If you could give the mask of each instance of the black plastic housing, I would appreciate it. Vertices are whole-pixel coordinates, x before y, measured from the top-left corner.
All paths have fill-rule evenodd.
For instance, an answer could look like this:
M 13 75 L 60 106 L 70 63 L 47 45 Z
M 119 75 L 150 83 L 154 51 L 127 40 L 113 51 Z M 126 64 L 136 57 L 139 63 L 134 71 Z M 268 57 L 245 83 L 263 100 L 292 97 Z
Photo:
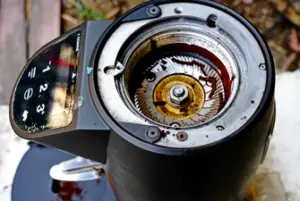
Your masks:
M 106 164 L 106 174 L 118 200 L 123 201 L 181 201 L 185 200 L 194 201 L 232 201 L 242 194 L 245 186 L 263 159 L 267 150 L 269 139 L 272 134 L 275 120 L 275 105 L 274 100 L 275 72 L 271 53 L 259 32 L 244 18 L 229 8 L 209 0 L 195 1 L 182 0 L 181 2 L 192 2 L 207 5 L 223 11 L 238 19 L 255 37 L 265 55 L 267 76 L 266 90 L 258 110 L 247 122 L 244 126 L 228 137 L 213 144 L 194 148 L 170 148 L 158 146 L 143 139 L 145 127 L 138 125 L 118 122 L 112 117 L 104 106 L 99 93 L 96 70 L 101 52 L 106 42 L 114 31 L 123 23 L 159 17 L 161 12 L 149 12 L 150 9 L 162 4 L 175 2 L 168 0 L 154 0 L 138 6 L 122 16 L 114 22 L 108 21 L 90 21 L 77 28 L 83 30 L 81 54 L 76 85 L 76 96 L 82 100 L 82 104 L 76 109 L 73 121 L 69 126 L 62 128 L 34 134 L 25 133 L 16 127 L 10 114 L 13 129 L 21 137 L 79 155 L 83 157 L 98 161 Z M 93 73 L 88 72 L 89 67 L 94 69 Z
M 156 146 L 152 144 L 144 142 L 136 137 L 138 134 L 131 131 L 125 126 L 114 120 L 102 104 L 97 88 L 95 92 L 98 94 L 93 94 L 94 98 L 98 96 L 99 102 L 95 102 L 97 108 L 103 119 L 112 130 L 108 146 L 108 151 L 106 164 L 108 177 L 118 199 L 122 201 L 181 201 L 185 200 L 198 201 L 229 201 L 242 199 L 246 184 L 253 175 L 264 158 L 273 129 L 275 120 L 275 105 L 274 101 L 275 71 L 271 53 L 264 40 L 255 27 L 247 20 L 235 12 L 228 8 L 212 1 L 202 0 L 204 1 L 180 1 L 183 2 L 194 2 L 210 6 L 223 11 L 231 15 L 237 19 L 254 35 L 265 55 L 267 75 L 267 83 L 265 92 L 259 108 L 256 112 L 244 126 L 228 137 L 213 144 L 208 145 L 196 148 L 168 148 Z M 91 66 L 96 66 L 104 44 L 111 34 L 120 24 L 125 23 L 130 16 L 134 16 L 139 20 L 135 12 L 148 9 L 161 4 L 173 2 L 166 0 L 151 1 L 137 7 L 124 15 L 112 24 L 98 43 L 91 61 Z M 97 76 L 94 72 L 94 86 L 97 86 Z
M 13 129 L 20 137 L 62 150 L 87 158 L 97 161 L 105 161 L 106 155 L 106 149 L 108 142 L 110 129 L 103 121 L 99 115 L 95 107 L 91 96 L 89 92 L 89 76 L 93 75 L 88 72 L 90 58 L 96 42 L 112 21 L 106 20 L 100 21 L 90 21 L 83 24 L 66 33 L 60 37 L 48 43 L 35 53 L 25 66 L 23 70 L 20 74 L 15 85 L 10 104 L 10 121 Z M 60 128 L 47 130 L 42 132 L 30 133 L 20 129 L 15 123 L 13 115 L 13 108 L 14 94 L 17 87 L 19 87 L 19 80 L 24 76 L 24 72 L 35 57 L 45 50 L 51 47 L 63 38 L 79 30 L 81 30 L 82 36 L 80 44 L 80 56 L 77 71 L 75 91 L 75 105 L 73 118 L 71 122 L 68 126 Z

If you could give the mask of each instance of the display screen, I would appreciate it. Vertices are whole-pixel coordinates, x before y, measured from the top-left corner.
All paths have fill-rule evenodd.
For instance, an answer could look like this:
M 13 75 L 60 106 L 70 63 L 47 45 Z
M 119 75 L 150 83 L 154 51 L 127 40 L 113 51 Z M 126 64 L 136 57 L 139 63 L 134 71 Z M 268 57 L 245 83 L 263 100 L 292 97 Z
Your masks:
M 24 72 L 15 91 L 13 106 L 13 110 L 14 120 L 17 126 L 27 132 L 32 133 L 64 127 L 70 124 L 73 118 L 74 103 L 75 97 L 75 85 L 77 74 L 77 69 L 79 57 L 80 47 L 81 32 L 79 31 L 68 36 L 41 52 L 33 59 Z

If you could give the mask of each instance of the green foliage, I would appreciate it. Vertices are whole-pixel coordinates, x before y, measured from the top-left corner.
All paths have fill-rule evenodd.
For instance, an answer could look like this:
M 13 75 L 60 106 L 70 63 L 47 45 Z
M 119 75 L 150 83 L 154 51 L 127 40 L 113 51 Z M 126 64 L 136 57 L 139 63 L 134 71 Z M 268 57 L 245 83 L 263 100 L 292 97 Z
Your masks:
M 72 7 L 76 8 L 78 13 L 78 16 L 81 22 L 82 21 L 92 20 L 99 19 L 105 19 L 105 14 L 101 12 L 102 13 L 97 13 L 92 10 L 89 8 L 87 8 L 81 0 L 69 0 L 69 5 Z

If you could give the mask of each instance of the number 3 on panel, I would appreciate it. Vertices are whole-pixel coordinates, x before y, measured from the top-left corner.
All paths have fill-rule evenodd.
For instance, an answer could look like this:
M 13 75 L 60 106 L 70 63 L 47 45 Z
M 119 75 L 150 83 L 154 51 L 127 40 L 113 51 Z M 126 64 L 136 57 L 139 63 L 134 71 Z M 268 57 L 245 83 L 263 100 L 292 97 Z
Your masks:
M 37 106 L 37 111 L 36 109 L 37 113 L 39 113 L 43 115 L 44 115 L 45 111 L 44 112 L 45 109 L 45 104 L 42 104 Z

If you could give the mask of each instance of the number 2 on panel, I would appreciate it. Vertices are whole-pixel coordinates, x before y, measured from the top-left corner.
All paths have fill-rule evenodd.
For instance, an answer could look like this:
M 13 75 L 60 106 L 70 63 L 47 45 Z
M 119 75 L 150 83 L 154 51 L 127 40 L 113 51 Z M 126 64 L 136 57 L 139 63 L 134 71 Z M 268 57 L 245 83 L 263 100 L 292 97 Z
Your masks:
M 47 90 L 48 88 L 48 84 L 47 83 L 43 85 L 40 85 L 39 93 L 40 91 L 40 93 Z

